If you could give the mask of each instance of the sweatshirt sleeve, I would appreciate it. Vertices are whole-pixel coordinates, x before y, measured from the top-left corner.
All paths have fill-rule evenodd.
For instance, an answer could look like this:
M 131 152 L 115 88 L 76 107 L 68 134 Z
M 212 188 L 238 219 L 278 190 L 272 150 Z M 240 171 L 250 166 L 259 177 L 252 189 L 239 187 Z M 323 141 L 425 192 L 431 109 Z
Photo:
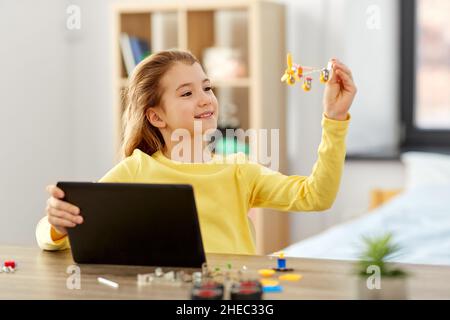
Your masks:
M 248 164 L 245 175 L 248 181 L 249 201 L 250 207 L 262 207 L 271 208 L 283 211 L 322 211 L 330 208 L 334 202 L 338 191 L 345 161 L 346 147 L 345 141 L 350 120 L 350 114 L 345 121 L 340 121 L 327 118 L 323 114 L 322 123 L 322 135 L 321 142 L 318 149 L 318 159 L 314 165 L 310 176 L 301 176 L 295 175 L 287 176 L 275 171 L 270 170 L 256 163 Z
M 47 216 L 44 216 L 38 223 L 36 229 L 36 237 L 38 245 L 42 250 L 54 251 L 59 250 L 64 250 L 70 248 L 70 244 L 67 236 L 59 236 L 57 232 L 51 225 L 48 221 Z
M 51 251 L 62 250 L 70 248 L 70 244 L 67 235 L 63 236 L 58 234 L 58 233 L 51 225 L 48 220 L 47 215 L 38 222 L 36 229 L 36 237 L 38 245 L 42 250 L 47 250 Z M 104 175 L 98 182 L 134 182 L 137 170 L 138 170 L 140 161 L 139 160 L 138 154 L 136 151 L 133 155 L 123 160 Z

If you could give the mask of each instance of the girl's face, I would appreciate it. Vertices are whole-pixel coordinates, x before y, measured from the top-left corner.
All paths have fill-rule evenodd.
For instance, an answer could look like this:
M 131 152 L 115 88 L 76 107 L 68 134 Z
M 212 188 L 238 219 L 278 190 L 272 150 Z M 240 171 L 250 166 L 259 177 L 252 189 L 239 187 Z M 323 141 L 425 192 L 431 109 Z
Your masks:
M 151 121 L 151 123 L 167 133 L 170 133 L 179 128 L 187 129 L 193 136 L 194 130 L 194 121 L 201 123 L 202 133 L 209 129 L 215 130 L 217 128 L 218 102 L 212 90 L 210 81 L 205 74 L 200 64 L 196 63 L 192 65 L 176 62 L 162 78 L 161 88 L 163 89 L 162 100 L 163 107 L 150 108 L 148 112 L 155 112 L 159 119 L 156 124 Z

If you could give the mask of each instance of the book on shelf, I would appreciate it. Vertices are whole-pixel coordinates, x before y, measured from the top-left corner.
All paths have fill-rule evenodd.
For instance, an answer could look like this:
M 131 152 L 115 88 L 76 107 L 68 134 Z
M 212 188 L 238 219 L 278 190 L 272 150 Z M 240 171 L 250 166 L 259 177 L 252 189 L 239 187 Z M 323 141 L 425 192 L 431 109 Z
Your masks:
M 150 54 L 150 46 L 147 40 L 132 36 L 126 33 L 121 33 L 120 38 L 120 42 L 122 55 L 128 77 L 132 73 L 137 64 L 139 63 Z

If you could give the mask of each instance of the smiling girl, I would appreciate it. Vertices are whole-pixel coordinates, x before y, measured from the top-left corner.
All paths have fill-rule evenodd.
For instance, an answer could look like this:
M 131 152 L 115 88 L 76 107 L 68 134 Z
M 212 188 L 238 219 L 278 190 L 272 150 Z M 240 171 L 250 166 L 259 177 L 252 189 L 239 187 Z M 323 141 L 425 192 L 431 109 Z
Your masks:
M 174 141 L 172 134 L 181 128 L 195 137 L 195 122 L 200 122 L 202 134 L 217 128 L 218 102 L 211 88 L 211 82 L 205 74 L 198 60 L 189 52 L 170 50 L 154 54 L 142 61 L 136 68 L 131 78 L 127 93 L 127 106 L 124 116 L 123 160 L 106 174 L 99 182 L 156 183 L 174 183 L 189 184 L 193 186 L 205 251 L 213 253 L 254 254 L 255 249 L 247 214 L 252 207 L 263 207 L 286 211 L 322 211 L 331 207 L 338 191 L 345 157 L 345 140 L 350 119 L 348 111 L 357 91 L 349 68 L 333 58 L 331 77 L 325 88 L 323 99 L 322 138 L 318 151 L 318 157 L 310 176 L 286 175 L 276 172 L 265 174 L 264 167 L 257 163 L 245 160 L 245 155 L 241 153 L 226 156 L 228 161 L 215 156 L 208 160 L 196 161 L 195 157 L 190 157 L 189 161 L 179 161 L 176 150 L 178 141 Z M 51 197 L 47 201 L 46 215 L 38 223 L 36 234 L 39 246 L 46 250 L 59 250 L 68 248 L 67 229 L 83 223 L 83 213 L 78 207 L 63 201 L 64 191 L 51 184 L 47 189 Z M 195 155 L 197 150 L 192 150 L 187 154 Z M 192 140 L 190 146 L 194 149 L 195 144 Z

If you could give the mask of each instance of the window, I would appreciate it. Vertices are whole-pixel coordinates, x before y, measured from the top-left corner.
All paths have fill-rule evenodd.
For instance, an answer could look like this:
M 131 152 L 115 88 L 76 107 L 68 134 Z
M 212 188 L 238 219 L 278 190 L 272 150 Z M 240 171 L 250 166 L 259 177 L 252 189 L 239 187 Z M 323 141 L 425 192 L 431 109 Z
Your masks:
M 405 150 L 416 149 L 441 150 L 450 151 L 450 0 L 401 0 L 401 93 L 402 119 L 404 130 L 402 145 Z

